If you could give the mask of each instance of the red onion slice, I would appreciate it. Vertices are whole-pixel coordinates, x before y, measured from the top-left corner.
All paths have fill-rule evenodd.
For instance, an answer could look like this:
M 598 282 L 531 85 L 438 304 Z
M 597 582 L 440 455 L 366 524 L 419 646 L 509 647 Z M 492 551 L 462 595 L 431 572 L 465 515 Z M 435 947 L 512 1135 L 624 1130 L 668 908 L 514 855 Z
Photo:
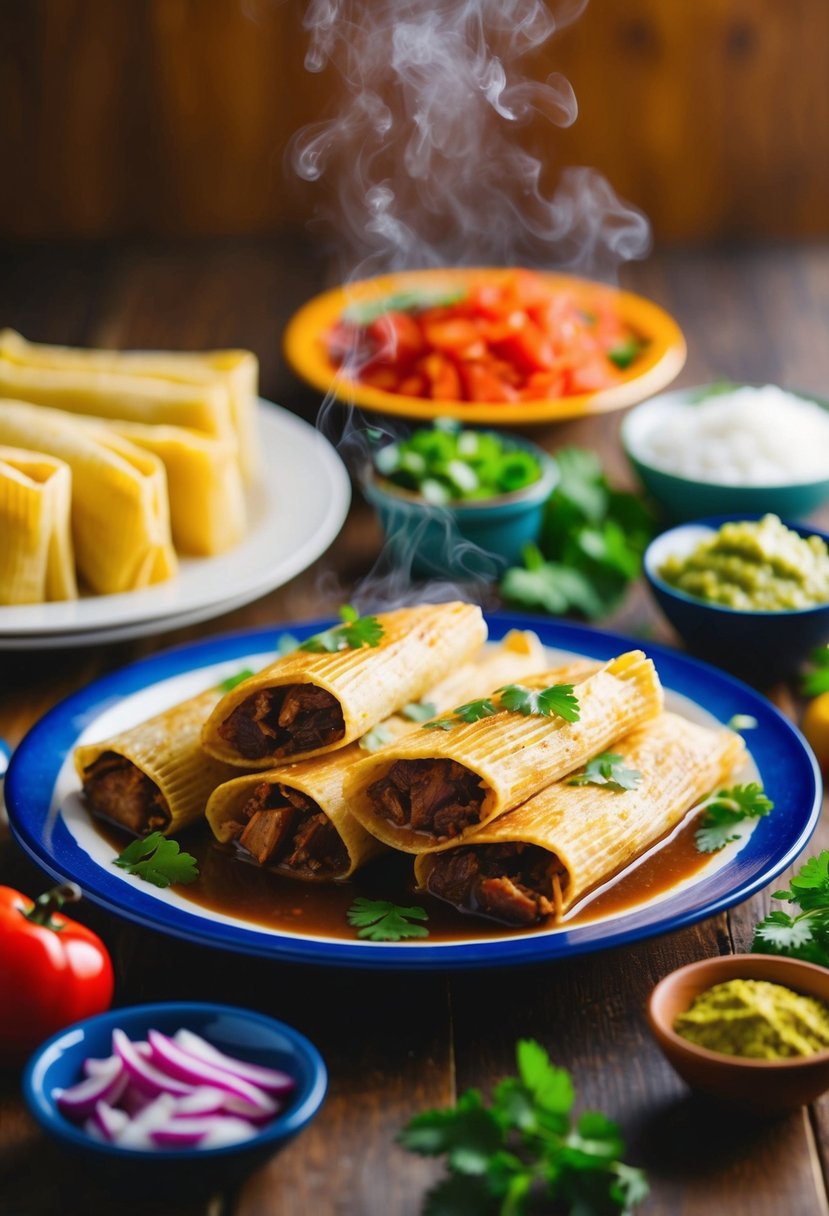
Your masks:
M 227 1056 L 197 1034 L 186 1029 L 180 1029 L 172 1038 L 187 1053 L 223 1069 L 235 1076 L 248 1081 L 269 1092 L 282 1095 L 292 1092 L 296 1085 L 295 1079 L 283 1072 Z
M 213 1086 L 231 1095 L 231 1100 L 225 1105 L 235 1113 L 270 1118 L 276 1113 L 277 1108 L 274 1100 L 259 1087 L 212 1064 L 189 1055 L 171 1038 L 152 1029 L 147 1033 L 154 1055 L 154 1062 L 180 1081 L 187 1081 L 194 1085 Z
M 126 1111 L 109 1105 L 103 1100 L 96 1103 L 92 1121 L 105 1139 L 109 1141 L 115 1141 L 129 1124 L 130 1118 Z
M 189 1095 L 179 1098 L 176 1102 L 175 1115 L 177 1119 L 181 1116 L 202 1116 L 223 1113 L 226 1109 L 227 1093 L 214 1087 L 200 1086 Z
M 96 1103 L 102 1100 L 109 1103 L 116 1101 L 126 1087 L 128 1075 L 121 1059 L 114 1055 L 107 1061 L 108 1067 L 98 1071 L 72 1087 L 65 1089 L 57 1089 L 53 1095 L 61 1112 L 68 1117 L 78 1120 L 91 1116 L 95 1109 Z
M 216 1116 L 206 1116 L 201 1118 L 176 1118 L 151 1133 L 150 1137 L 155 1144 L 170 1147 L 218 1147 L 242 1142 L 256 1135 L 256 1128 L 246 1120 L 235 1118 Z
M 166 1094 L 161 1094 L 130 1121 L 115 1141 L 120 1147 L 134 1149 L 154 1149 L 153 1133 L 170 1122 L 175 1108 L 175 1096 Z

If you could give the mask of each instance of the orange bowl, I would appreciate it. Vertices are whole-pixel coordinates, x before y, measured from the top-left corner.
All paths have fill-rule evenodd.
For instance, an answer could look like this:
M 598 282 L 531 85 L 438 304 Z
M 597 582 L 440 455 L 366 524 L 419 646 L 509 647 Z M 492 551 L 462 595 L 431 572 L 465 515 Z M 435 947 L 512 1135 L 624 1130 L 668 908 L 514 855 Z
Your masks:
M 617 384 L 607 389 L 549 399 L 503 404 L 430 399 L 387 392 L 346 377 L 327 355 L 326 335 L 348 306 L 373 301 L 405 291 L 449 292 L 461 288 L 470 288 L 483 280 L 492 283 L 510 275 L 513 270 L 500 268 L 455 268 L 405 271 L 350 283 L 316 296 L 296 312 L 286 328 L 283 341 L 286 359 L 296 374 L 323 393 L 331 393 L 345 404 L 354 404 L 368 410 L 420 419 L 454 417 L 466 422 L 492 425 L 535 424 L 609 411 L 633 405 L 665 388 L 681 370 L 686 356 L 686 344 L 679 326 L 662 308 L 641 296 L 576 276 L 538 272 L 553 290 L 568 292 L 587 308 L 599 298 L 609 300 L 621 319 L 648 344 Z
M 752 954 L 718 957 L 689 964 L 669 974 L 653 990 L 648 1003 L 648 1018 L 651 1029 L 663 1053 L 679 1075 L 692 1087 L 723 1101 L 762 1114 L 772 1114 L 796 1108 L 813 1101 L 829 1088 L 829 1049 L 808 1056 L 778 1060 L 762 1060 L 738 1057 L 712 1051 L 692 1043 L 675 1032 L 673 1026 L 676 1017 L 687 1010 L 697 996 L 714 985 L 736 978 L 772 981 L 801 994 L 816 998 L 829 1005 L 829 969 L 787 957 Z

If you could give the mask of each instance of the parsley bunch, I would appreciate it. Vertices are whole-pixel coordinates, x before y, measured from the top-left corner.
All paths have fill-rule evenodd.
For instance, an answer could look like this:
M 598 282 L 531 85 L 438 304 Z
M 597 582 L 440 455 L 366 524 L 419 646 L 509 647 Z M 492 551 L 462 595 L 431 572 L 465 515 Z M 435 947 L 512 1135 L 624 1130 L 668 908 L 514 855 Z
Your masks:
M 757 781 L 722 789 L 704 806 L 700 817 L 701 827 L 695 832 L 695 840 L 698 851 L 706 853 L 718 851 L 730 843 L 740 839 L 740 833 L 734 830 L 740 823 L 765 816 L 773 809 L 774 804 L 764 795 L 762 786 Z
M 526 608 L 540 608 L 556 616 L 575 610 L 591 620 L 607 615 L 619 604 L 629 583 L 638 577 L 643 552 L 655 532 L 655 520 L 640 496 L 610 488 L 597 455 L 587 449 L 565 448 L 555 454 L 560 479 L 548 502 L 538 544 L 524 547 L 524 566 L 507 569 L 500 587 L 504 600 Z
M 516 1052 L 518 1076 L 505 1078 L 495 1088 L 488 1106 L 477 1090 L 467 1090 L 452 1109 L 428 1111 L 414 1117 L 397 1137 L 403 1147 L 422 1155 L 446 1155 L 449 1175 L 426 1195 L 422 1216 L 527 1216 L 539 1200 L 553 1201 L 556 1211 L 592 1216 L 630 1212 L 649 1192 L 643 1172 L 619 1161 L 625 1147 L 618 1126 L 601 1113 L 583 1113 L 573 1127 L 571 1117 L 575 1094 L 569 1073 L 552 1065 L 545 1049 L 534 1040 L 520 1040 Z
M 334 653 L 348 649 L 359 649 L 364 646 L 374 648 L 378 646 L 384 634 L 383 627 L 375 616 L 360 617 L 356 610 L 350 605 L 343 605 L 339 613 L 342 623 L 307 639 L 298 646 L 299 650 L 317 653 Z
M 186 885 L 195 881 L 199 874 L 196 858 L 180 849 L 179 843 L 164 836 L 162 832 L 157 831 L 134 841 L 113 861 L 114 865 L 161 888 L 165 888 L 175 883 Z
M 771 912 L 757 924 L 751 950 L 760 953 L 785 955 L 829 967 L 829 851 L 824 850 L 817 856 L 809 858 L 791 880 L 789 889 L 775 892 L 772 898 L 790 903 L 801 910 L 792 914 L 779 910 Z

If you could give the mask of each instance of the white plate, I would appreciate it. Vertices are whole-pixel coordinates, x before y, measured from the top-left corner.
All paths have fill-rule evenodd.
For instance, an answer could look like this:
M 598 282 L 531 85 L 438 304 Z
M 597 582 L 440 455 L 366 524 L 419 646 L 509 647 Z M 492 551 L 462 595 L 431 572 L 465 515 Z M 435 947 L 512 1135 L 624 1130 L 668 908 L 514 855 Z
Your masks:
M 312 426 L 280 407 L 263 401 L 259 413 L 264 477 L 249 493 L 250 525 L 244 541 L 217 558 L 182 558 L 179 575 L 168 582 L 134 592 L 35 605 L 0 607 L 0 649 L 37 648 L 98 643 L 167 630 L 217 615 L 255 599 L 293 578 L 321 555 L 339 532 L 350 504 L 350 483 L 345 469 L 335 450 Z

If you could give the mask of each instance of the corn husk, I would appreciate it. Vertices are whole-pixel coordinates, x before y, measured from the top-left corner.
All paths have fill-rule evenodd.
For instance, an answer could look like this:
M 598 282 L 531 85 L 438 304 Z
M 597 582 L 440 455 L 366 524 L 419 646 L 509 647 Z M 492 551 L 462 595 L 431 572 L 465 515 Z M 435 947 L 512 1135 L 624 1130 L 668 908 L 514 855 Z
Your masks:
M 386 748 L 354 767 L 344 792 L 354 814 L 367 830 L 392 847 L 415 853 L 451 848 L 474 830 L 521 803 L 575 769 L 621 735 L 653 717 L 662 709 L 663 694 L 653 663 L 640 651 L 631 651 L 612 660 L 593 674 L 584 675 L 561 668 L 522 681 L 527 687 L 539 690 L 557 683 L 575 683 L 581 718 L 572 724 L 559 717 L 528 716 L 504 710 L 473 723 L 460 722 L 447 732 L 422 728 L 399 743 Z M 477 821 L 455 837 L 442 839 L 431 833 L 392 823 L 378 811 L 368 789 L 387 774 L 396 761 L 451 759 L 477 776 L 484 793 Z
M 486 627 L 478 606 L 456 602 L 437 605 L 426 605 L 377 614 L 384 633 L 378 646 L 324 653 L 298 651 L 284 657 L 241 684 L 226 695 L 210 715 L 203 732 L 203 745 L 212 756 L 243 767 L 264 769 L 330 751 L 354 741 L 403 706 L 418 699 L 453 667 L 476 653 L 486 637 Z M 288 756 L 272 754 L 251 761 L 220 735 L 219 728 L 239 705 L 262 690 L 301 684 L 313 685 L 329 692 L 341 706 L 344 723 L 343 735 L 328 745 Z
M 639 771 L 642 780 L 635 788 L 620 791 L 608 786 L 556 783 L 467 836 L 462 846 L 485 850 L 487 846 L 520 843 L 537 846 L 550 854 L 552 866 L 561 870 L 559 915 L 564 913 L 596 887 L 616 875 L 677 825 L 689 810 L 732 775 L 744 756 L 743 740 L 731 730 L 708 728 L 671 713 L 664 713 L 614 743 L 612 750 L 623 756 L 626 767 Z M 427 888 L 438 857 L 433 853 L 417 857 L 414 871 L 419 885 Z
M 61 412 L 18 401 L 0 400 L 0 443 L 43 452 L 66 463 L 72 472 L 71 526 L 77 569 L 92 590 L 102 594 L 130 591 L 171 577 L 178 568 L 171 540 L 166 479 L 163 466 L 157 458 L 137 448 L 109 430 L 91 436 Z
M 70 524 L 71 492 L 71 470 L 65 463 L 46 454 L 8 447 L 0 447 L 0 604 L 16 605 L 77 598 L 77 592 Z

